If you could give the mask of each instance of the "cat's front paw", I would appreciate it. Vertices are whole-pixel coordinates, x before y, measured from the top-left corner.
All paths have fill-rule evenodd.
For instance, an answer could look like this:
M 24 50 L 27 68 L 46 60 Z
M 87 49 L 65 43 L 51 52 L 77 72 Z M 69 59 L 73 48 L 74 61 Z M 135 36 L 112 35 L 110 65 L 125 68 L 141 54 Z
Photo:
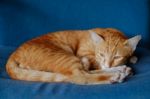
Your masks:
M 125 73 L 116 72 L 115 74 L 114 72 L 114 74 L 111 78 L 110 82 L 113 83 L 119 83 L 123 82 L 126 77 Z
M 123 66 L 119 66 L 110 68 L 110 71 L 116 71 L 117 73 L 117 71 L 121 73 L 123 73 L 127 76 L 130 76 L 128 75 L 132 74 L 132 69 L 131 68 L 126 66 L 127 65 L 121 65 Z
M 124 79 L 132 73 L 131 70 L 131 68 L 124 65 L 124 66 L 113 67 L 109 69 L 111 70 L 108 70 L 114 72 L 114 76 L 112 77 L 111 82 L 114 83 L 119 82 L 120 83 L 124 81 Z

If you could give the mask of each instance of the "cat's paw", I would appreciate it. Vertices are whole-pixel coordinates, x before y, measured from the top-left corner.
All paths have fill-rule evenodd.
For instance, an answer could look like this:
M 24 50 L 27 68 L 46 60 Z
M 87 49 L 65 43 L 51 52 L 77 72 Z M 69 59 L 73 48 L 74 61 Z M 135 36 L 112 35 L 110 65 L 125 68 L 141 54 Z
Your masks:
M 122 66 L 114 67 L 110 68 L 109 72 L 110 71 L 115 73 L 114 74 L 112 78 L 111 77 L 111 82 L 114 83 L 120 82 L 118 83 L 120 83 L 124 81 L 124 79 L 132 73 L 131 70 L 131 68 L 124 65 Z
M 125 73 L 118 72 L 114 73 L 114 74 L 111 78 L 110 82 L 113 83 L 119 83 L 123 82 L 126 77 L 126 74 Z
M 120 71 L 118 72 L 123 73 L 127 76 L 130 76 L 128 75 L 132 74 L 132 69 L 131 68 L 126 66 L 127 65 L 122 65 L 124 66 L 119 66 L 110 68 L 110 71 L 114 71 L 115 72 Z

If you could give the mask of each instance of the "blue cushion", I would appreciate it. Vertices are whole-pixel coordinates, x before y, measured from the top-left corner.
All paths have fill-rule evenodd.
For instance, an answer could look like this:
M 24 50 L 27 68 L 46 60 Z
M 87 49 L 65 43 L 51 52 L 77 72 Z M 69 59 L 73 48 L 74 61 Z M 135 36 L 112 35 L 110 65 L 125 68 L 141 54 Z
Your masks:
M 110 85 L 104 84 L 106 85 L 89 85 L 91 86 L 83 85 L 78 85 L 67 83 L 45 83 L 37 82 L 21 81 L 10 79 L 5 71 L 5 66 L 6 60 L 11 52 L 16 48 L 14 48 L 1 46 L 0 49 L 0 55 L 2 55 L 0 58 L 1 65 L 0 70 L 0 99 L 149 99 L 150 95 L 149 96 L 150 88 L 150 50 L 148 50 L 144 48 L 138 48 L 136 52 L 137 57 L 138 55 L 139 60 L 135 65 L 131 64 L 128 64 L 134 69 L 135 75 L 133 76 L 128 78 L 124 83 Z
M 150 85 L 150 52 L 147 48 L 149 47 L 150 39 L 150 31 L 149 26 L 150 18 L 149 20 L 150 10 L 150 0 L 43 0 L 0 0 L 0 65 L 0 99 L 64 99 L 124 99 L 149 99 Z M 82 86 L 66 83 L 45 83 L 35 82 L 19 81 L 10 79 L 5 70 L 5 64 L 7 59 L 11 52 L 15 50 L 17 46 L 31 38 L 41 35 L 47 32 L 62 30 L 87 29 L 97 27 L 111 27 L 120 29 L 122 31 L 129 37 L 139 34 L 142 34 L 142 40 L 140 43 L 140 48 L 135 52 L 139 58 L 138 63 L 134 65 L 132 64 L 128 64 L 135 70 L 135 75 L 127 79 L 127 81 L 121 84 L 107 85 Z

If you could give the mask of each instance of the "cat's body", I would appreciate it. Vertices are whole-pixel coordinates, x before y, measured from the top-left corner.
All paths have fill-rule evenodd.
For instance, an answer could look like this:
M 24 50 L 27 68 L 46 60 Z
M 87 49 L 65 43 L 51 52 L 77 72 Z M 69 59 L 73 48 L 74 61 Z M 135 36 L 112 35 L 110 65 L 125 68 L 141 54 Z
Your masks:
M 31 40 L 25 43 L 16 50 L 10 57 L 6 65 L 7 72 L 12 78 L 20 80 L 36 81 L 51 82 L 69 82 L 79 84 L 105 84 L 117 82 L 122 82 L 126 76 L 130 75 L 130 68 L 124 65 L 127 60 L 132 54 L 140 38 L 139 36 L 132 38 L 128 40 L 120 31 L 113 29 L 109 28 L 105 29 L 97 28 L 96 29 L 77 31 L 63 31 L 52 33 L 47 34 Z

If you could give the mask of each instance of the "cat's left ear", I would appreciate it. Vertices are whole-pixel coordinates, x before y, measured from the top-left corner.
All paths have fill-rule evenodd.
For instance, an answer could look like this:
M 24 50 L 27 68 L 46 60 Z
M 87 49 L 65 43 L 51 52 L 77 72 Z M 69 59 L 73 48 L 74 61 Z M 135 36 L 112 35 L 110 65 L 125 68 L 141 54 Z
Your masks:
M 104 41 L 103 37 L 102 37 L 93 31 L 90 30 L 90 32 L 89 30 L 91 38 L 94 43 L 94 44 L 98 44 L 102 42 L 103 41 Z
M 138 43 L 141 39 L 142 38 L 141 35 L 137 35 L 137 36 L 131 38 L 126 41 L 126 45 L 127 43 L 132 49 L 132 51 L 135 51 L 136 47 Z

